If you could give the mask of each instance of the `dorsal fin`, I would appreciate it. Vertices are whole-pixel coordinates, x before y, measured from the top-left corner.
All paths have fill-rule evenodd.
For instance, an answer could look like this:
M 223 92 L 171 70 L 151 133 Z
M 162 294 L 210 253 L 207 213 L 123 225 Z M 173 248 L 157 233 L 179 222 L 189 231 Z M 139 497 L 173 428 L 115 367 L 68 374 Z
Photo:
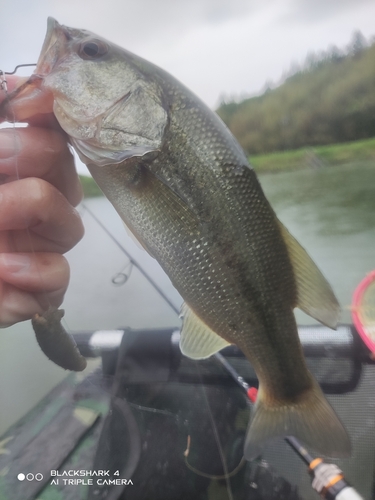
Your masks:
M 304 249 L 290 233 L 279 220 L 281 232 L 288 249 L 289 256 L 293 267 L 295 279 L 297 287 L 298 299 L 297 307 L 326 326 L 335 329 L 339 318 L 340 311 L 340 307 L 338 302 L 331 287 L 316 265 Z

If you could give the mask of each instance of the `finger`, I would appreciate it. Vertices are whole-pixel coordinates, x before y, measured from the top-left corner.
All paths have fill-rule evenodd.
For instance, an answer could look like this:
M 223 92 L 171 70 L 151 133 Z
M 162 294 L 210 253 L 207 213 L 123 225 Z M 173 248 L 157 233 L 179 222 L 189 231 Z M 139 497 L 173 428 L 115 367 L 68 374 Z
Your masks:
M 36 178 L 27 178 L 0 186 L 0 231 L 11 231 L 13 250 L 18 252 L 27 251 L 49 251 L 63 253 L 71 249 L 82 237 L 84 233 L 83 225 L 79 214 L 59 191 L 44 180 Z
M 62 255 L 48 252 L 31 254 L 29 253 L 0 253 L 0 275 L 2 280 L 23 290 L 33 293 L 49 293 L 64 290 L 67 288 L 69 281 L 69 266 L 67 260 Z
M 43 178 L 62 192 L 72 205 L 76 205 L 82 200 L 82 188 L 75 168 L 73 155 L 69 149 L 65 134 L 57 130 L 35 127 L 4 129 L 0 130 L 0 182 L 10 182 L 18 178 L 35 177 Z
M 52 92 L 42 87 L 43 78 L 33 74 L 28 78 L 23 80 L 19 79 L 12 90 L 13 81 L 7 79 L 9 91 L 6 93 L 6 97 L 0 105 L 0 118 L 11 122 L 22 121 L 26 121 L 35 115 L 49 113 L 53 113 L 53 106 L 54 98 Z
M 2 298 L 0 308 L 1 326 L 7 326 L 18 321 L 29 319 L 36 313 L 44 312 L 50 305 L 58 306 L 62 303 L 69 281 L 69 266 L 65 258 L 59 254 L 47 253 L 39 253 L 37 254 L 0 254 L 0 279 L 4 282 L 2 288 Z
M 38 101 L 37 106 L 33 107 L 33 112 L 30 116 L 28 112 L 28 117 L 22 120 L 34 126 L 45 127 L 61 130 L 60 126 L 52 111 L 52 103 L 49 94 L 47 101 L 42 94 L 40 98 L 42 102 Z M 17 88 L 26 82 L 30 77 L 21 77 L 14 75 L 3 75 L 7 83 L 7 91 L 0 92 L 0 104 Z M 15 120 L 10 120 L 13 121 L 21 121 L 20 117 L 14 116 Z
M 6 87 L 7 91 L 5 91 L 4 86 L 2 91 L 0 91 L 0 103 L 14 90 L 21 85 L 27 81 L 29 77 L 21 77 L 14 75 L 8 75 L 4 74 L 2 79 L 6 81 Z

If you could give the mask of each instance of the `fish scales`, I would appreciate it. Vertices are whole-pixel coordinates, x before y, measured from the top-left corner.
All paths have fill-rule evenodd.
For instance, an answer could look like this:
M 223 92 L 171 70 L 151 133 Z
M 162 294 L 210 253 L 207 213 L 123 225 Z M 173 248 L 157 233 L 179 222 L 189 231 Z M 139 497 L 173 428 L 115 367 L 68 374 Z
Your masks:
M 195 359 L 207 357 L 230 343 L 238 345 L 252 363 L 260 382 L 257 403 L 247 434 L 244 453 L 247 459 L 257 457 L 265 443 L 280 436 L 293 435 L 326 455 L 343 456 L 350 452 L 350 443 L 345 430 L 305 366 L 293 311 L 296 306 L 332 328 L 337 322 L 339 307 L 331 288 L 305 251 L 278 220 L 265 197 L 258 181 L 241 148 L 220 119 L 183 85 L 163 70 L 91 33 L 62 26 L 50 18 L 46 37 L 36 70 L 36 77 L 30 79 L 30 85 L 9 102 L 9 113 L 24 117 L 37 110 L 36 86 L 40 96 L 54 96 L 53 108 L 57 119 L 96 181 L 129 228 L 150 254 L 158 260 L 185 301 L 182 310 L 181 348 L 183 353 Z
M 215 241 L 219 244 L 220 261 L 215 262 L 223 276 L 227 275 L 227 267 L 235 278 L 230 287 L 231 294 L 230 303 L 236 305 L 235 310 L 228 310 L 218 301 L 217 310 L 208 312 L 221 319 L 221 324 L 212 324 L 212 319 L 203 310 L 199 316 L 205 319 L 209 326 L 247 353 L 254 364 L 257 358 L 262 359 L 262 352 L 258 357 L 254 346 L 261 345 L 252 338 L 247 342 L 247 334 L 257 315 L 254 310 L 250 316 L 251 305 L 261 297 L 260 302 L 268 301 L 268 309 L 277 309 L 276 305 L 280 298 L 285 302 L 280 306 L 292 309 L 296 306 L 296 293 L 290 261 L 272 210 L 266 200 L 255 176 L 241 150 L 215 115 L 207 113 L 204 105 L 194 106 L 194 101 L 186 97 L 188 90 L 182 96 L 178 89 L 173 88 L 167 93 L 172 96 L 170 133 L 171 138 L 166 137 L 167 153 L 162 152 L 150 169 L 161 170 L 164 177 L 173 178 L 176 164 L 180 163 L 191 166 L 188 170 L 189 175 L 175 176 L 177 192 L 193 202 L 196 208 L 211 207 L 211 219 L 215 222 L 209 225 L 210 217 L 206 217 L 207 222 L 203 230 L 210 238 L 210 245 Z M 280 352 L 285 341 L 279 334 L 278 321 L 273 325 L 268 325 L 269 313 L 264 315 L 264 323 L 269 327 L 259 333 L 263 336 L 270 332 L 275 353 Z M 289 328 L 291 339 L 287 347 L 299 348 L 299 343 L 294 341 L 296 334 L 296 327 L 292 318 Z M 179 137 L 184 137 L 184 130 L 195 131 L 183 148 Z M 289 387 L 297 373 L 301 374 L 294 364 L 293 370 L 289 370 Z M 260 208 L 264 217 L 263 223 L 252 215 L 259 212 Z M 201 304 L 201 297 L 192 297 L 190 305 Z M 222 238 L 222 227 L 231 227 L 231 234 L 226 233 Z M 216 196 L 218 192 L 227 194 L 226 198 Z M 217 213 L 223 214 L 222 220 L 218 220 Z M 194 185 L 194 191 L 188 189 Z
M 300 355 L 300 348 L 294 316 L 291 311 L 295 304 L 289 300 L 285 303 L 290 309 L 289 324 L 285 326 L 284 313 L 278 314 L 277 302 L 284 301 L 289 287 L 292 291 L 291 298 L 295 302 L 294 283 L 285 278 L 285 269 L 291 267 L 276 224 L 274 231 L 279 244 L 261 254 L 257 249 L 269 236 L 270 230 L 258 231 L 247 223 L 252 216 L 242 211 L 237 234 L 222 234 L 221 229 L 228 218 L 233 219 L 233 225 L 238 219 L 238 214 L 232 215 L 231 199 L 224 207 L 221 202 L 217 208 L 225 211 L 224 221 L 216 217 L 216 231 L 206 229 L 178 196 L 149 172 L 153 167 L 135 166 L 133 172 L 116 167 L 95 167 L 89 164 L 90 171 L 109 198 L 128 226 L 141 242 L 160 263 L 180 293 L 205 323 L 231 343 L 235 343 L 247 354 L 262 381 L 279 397 L 295 394 L 301 390 L 311 386 L 302 355 L 294 357 L 296 350 Z M 263 203 L 268 207 L 252 171 L 248 167 L 240 181 L 249 186 L 243 191 L 249 213 Z M 165 140 L 169 145 L 166 152 L 162 151 L 156 163 L 173 169 L 172 141 Z M 279 294 L 269 287 L 264 290 L 254 287 L 258 273 L 263 277 L 266 286 L 278 276 L 280 283 Z M 246 232 L 251 244 L 245 249 L 240 245 L 241 252 L 236 252 L 236 237 L 242 239 Z M 256 266 L 249 268 L 248 261 L 252 252 L 263 257 Z M 192 154 L 198 171 L 202 171 L 208 165 L 201 162 L 193 150 Z M 268 359 L 273 370 L 261 368 L 263 359 Z M 269 266 L 271 252 L 275 252 L 275 266 Z M 183 164 L 186 159 L 179 153 L 178 140 L 176 154 Z M 269 310 L 262 303 L 262 295 L 267 298 Z M 234 185 L 238 183 L 239 176 L 234 174 Z M 206 193 L 202 190 L 203 200 Z M 280 335 L 283 331 L 289 334 Z

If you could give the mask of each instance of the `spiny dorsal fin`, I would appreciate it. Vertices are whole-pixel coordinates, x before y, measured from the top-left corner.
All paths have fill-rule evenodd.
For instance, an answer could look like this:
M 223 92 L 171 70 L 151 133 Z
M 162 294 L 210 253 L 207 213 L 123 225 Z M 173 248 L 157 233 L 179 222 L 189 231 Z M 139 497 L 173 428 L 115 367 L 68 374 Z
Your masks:
M 340 307 L 338 302 L 331 287 L 316 265 L 304 249 L 283 225 L 279 220 L 279 223 L 283 238 L 287 246 L 290 259 L 294 270 L 294 274 L 297 287 L 298 299 L 297 306 L 307 314 L 329 327 L 335 329 L 337 324 L 340 312 Z
M 188 357 L 195 359 L 203 359 L 209 357 L 230 344 L 204 324 L 196 314 L 184 303 L 181 309 L 181 318 L 183 319 L 183 323 L 181 331 L 180 346 L 181 352 Z

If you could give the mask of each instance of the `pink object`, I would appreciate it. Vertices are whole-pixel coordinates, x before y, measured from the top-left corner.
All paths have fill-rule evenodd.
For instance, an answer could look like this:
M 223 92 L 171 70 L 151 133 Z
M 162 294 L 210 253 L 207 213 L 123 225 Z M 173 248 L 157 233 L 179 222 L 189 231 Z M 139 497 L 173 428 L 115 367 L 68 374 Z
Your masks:
M 363 341 L 370 350 L 371 352 L 375 353 L 375 343 L 368 335 L 366 331 L 366 326 L 362 322 L 360 315 L 359 310 L 361 306 L 363 296 L 368 287 L 375 279 L 375 271 L 372 271 L 362 280 L 355 290 L 353 296 L 352 312 L 352 316 L 353 322 L 355 326 Z

